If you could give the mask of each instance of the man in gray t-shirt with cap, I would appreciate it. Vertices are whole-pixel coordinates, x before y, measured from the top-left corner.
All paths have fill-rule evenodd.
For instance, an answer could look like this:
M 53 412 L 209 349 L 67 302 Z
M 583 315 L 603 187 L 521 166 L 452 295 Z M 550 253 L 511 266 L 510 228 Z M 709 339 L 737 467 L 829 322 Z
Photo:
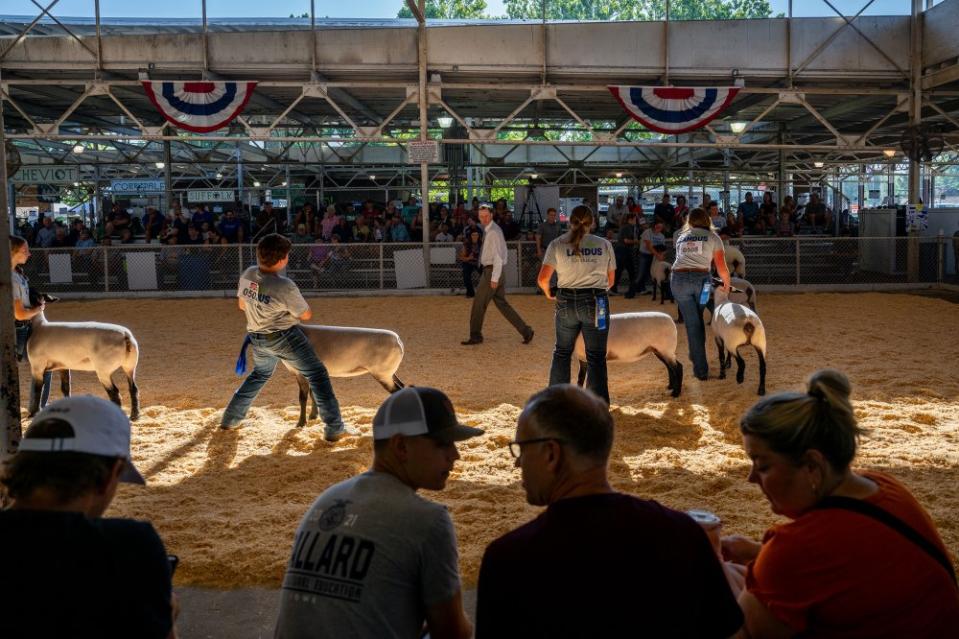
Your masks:
M 469 639 L 473 630 L 463 610 L 455 532 L 447 508 L 417 495 L 417 489 L 443 490 L 459 454 L 455 443 L 482 434 L 482 430 L 459 424 L 449 398 L 439 390 L 426 387 L 408 387 L 390 396 L 379 408 L 373 420 L 374 454 L 372 470 L 330 487 L 315 501 L 299 525 L 283 583 L 276 639 L 322 636 L 379 639 L 419 639 L 426 628 L 432 639 Z

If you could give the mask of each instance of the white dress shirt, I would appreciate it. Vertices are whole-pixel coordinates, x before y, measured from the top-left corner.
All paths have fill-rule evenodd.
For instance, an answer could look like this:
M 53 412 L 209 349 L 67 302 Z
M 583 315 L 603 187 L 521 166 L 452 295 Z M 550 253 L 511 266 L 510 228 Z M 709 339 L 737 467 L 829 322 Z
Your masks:
M 491 278 L 491 282 L 499 282 L 501 277 L 503 268 L 507 262 L 507 245 L 502 230 L 496 223 L 491 221 L 489 225 L 485 225 L 480 258 L 480 264 L 483 266 L 493 266 Z

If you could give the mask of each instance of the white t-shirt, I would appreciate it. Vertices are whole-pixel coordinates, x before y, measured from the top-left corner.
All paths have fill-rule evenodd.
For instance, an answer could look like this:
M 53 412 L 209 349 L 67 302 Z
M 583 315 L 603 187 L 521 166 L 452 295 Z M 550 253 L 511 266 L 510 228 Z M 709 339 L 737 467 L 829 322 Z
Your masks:
M 681 232 L 675 239 L 676 253 L 676 258 L 673 265 L 673 269 L 687 269 L 710 270 L 714 252 L 723 250 L 723 244 L 721 238 L 713 231 L 694 227 L 686 231 Z
M 613 248 L 608 240 L 588 233 L 580 241 L 580 253 L 576 253 L 570 241 L 571 235 L 568 231 L 551 242 L 545 252 L 543 263 L 552 266 L 556 269 L 559 288 L 585 288 L 608 289 L 608 272 L 617 269 Z

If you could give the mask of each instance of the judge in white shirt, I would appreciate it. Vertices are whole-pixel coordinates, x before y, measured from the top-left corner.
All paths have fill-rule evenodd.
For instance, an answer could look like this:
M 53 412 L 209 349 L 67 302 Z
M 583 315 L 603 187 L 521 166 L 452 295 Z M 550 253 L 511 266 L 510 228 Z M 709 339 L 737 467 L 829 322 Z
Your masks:
M 507 262 L 507 248 L 504 236 L 500 227 L 492 221 L 492 211 L 489 205 L 480 205 L 478 213 L 484 232 L 480 258 L 481 278 L 473 301 L 470 318 L 470 338 L 460 343 L 464 345 L 476 345 L 483 342 L 482 328 L 488 304 L 492 301 L 501 313 L 521 335 L 525 345 L 532 340 L 534 333 L 532 327 L 528 325 L 512 307 L 506 299 L 505 286 L 502 281 L 503 269 Z

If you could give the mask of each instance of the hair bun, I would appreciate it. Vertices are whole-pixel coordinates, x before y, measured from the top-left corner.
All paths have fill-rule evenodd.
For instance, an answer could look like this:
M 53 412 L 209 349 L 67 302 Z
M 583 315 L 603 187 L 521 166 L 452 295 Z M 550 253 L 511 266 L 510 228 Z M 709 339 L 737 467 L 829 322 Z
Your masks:
M 848 403 L 851 392 L 851 385 L 847 377 L 842 373 L 833 369 L 824 369 L 816 372 L 809 378 L 807 386 L 807 393 L 811 396 L 821 399 L 835 406 Z

